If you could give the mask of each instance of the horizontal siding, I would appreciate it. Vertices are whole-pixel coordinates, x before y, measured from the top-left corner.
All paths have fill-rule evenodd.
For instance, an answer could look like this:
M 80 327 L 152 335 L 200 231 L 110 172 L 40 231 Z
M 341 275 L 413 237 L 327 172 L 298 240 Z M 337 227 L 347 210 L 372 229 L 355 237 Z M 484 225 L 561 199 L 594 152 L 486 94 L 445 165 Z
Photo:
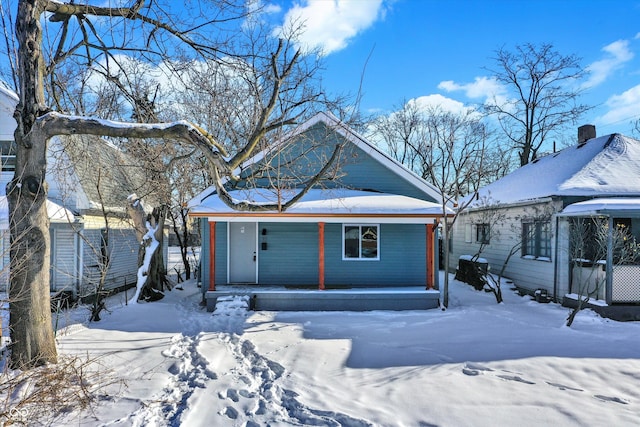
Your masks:
M 9 255 L 10 241 L 10 237 L 9 230 L 0 230 L 0 291 L 7 291 L 9 286 L 9 282 L 10 260 Z
M 76 235 L 75 230 L 67 226 L 52 226 L 51 229 L 53 238 L 51 256 L 51 266 L 50 287 L 52 291 L 59 291 L 66 290 L 75 292 L 79 280 L 77 268 L 78 262 L 78 252 L 75 239 Z
M 342 260 L 342 224 L 327 224 L 325 230 L 325 281 L 326 285 L 371 286 L 413 286 L 426 284 L 426 231 L 424 225 L 381 224 L 379 233 L 380 245 L 380 260 L 370 261 Z
M 256 180 L 249 178 L 250 184 L 262 187 L 272 187 L 278 183 L 283 186 L 300 186 L 310 177 L 316 175 L 332 156 L 337 144 L 342 144 L 347 141 L 324 123 L 319 123 L 309 129 L 279 152 L 272 161 L 272 177 Z M 401 178 L 393 171 L 372 158 L 370 153 L 364 151 L 353 144 L 346 143 L 336 163 L 336 168 L 327 174 L 333 179 L 324 181 L 322 185 L 326 188 L 342 187 L 383 192 L 413 197 L 434 202 L 439 202 L 417 188 L 415 184 Z M 252 168 L 248 168 L 244 173 L 245 177 L 251 176 Z M 278 162 L 281 166 L 277 167 Z
M 259 263 L 259 283 L 277 285 L 306 285 L 318 283 L 318 225 L 314 223 L 298 223 L 294 224 L 278 223 L 261 223 L 258 230 L 259 238 L 259 253 L 258 257 Z M 267 243 L 267 250 L 262 250 L 261 246 L 263 242 Z M 262 230 L 266 230 L 267 234 L 262 236 Z
M 555 244 L 556 240 L 555 217 L 551 221 L 552 228 L 551 251 L 551 261 L 545 261 L 523 258 L 520 251 L 513 255 L 509 261 L 505 270 L 504 276 L 513 280 L 517 286 L 532 291 L 541 288 L 546 289 L 552 294 L 554 290 L 554 263 L 556 251 Z M 500 228 L 499 235 L 495 235 L 493 230 L 490 244 L 486 246 L 480 256 L 488 261 L 491 271 L 496 274 L 500 272 L 509 252 L 521 239 L 521 218 L 533 216 L 533 211 L 531 207 L 516 207 L 502 210 L 506 216 Z M 468 212 L 460 215 L 453 229 L 452 242 L 452 247 L 449 266 L 453 271 L 457 266 L 458 260 L 461 255 L 475 255 L 481 245 L 476 242 L 475 224 L 485 222 L 481 214 L 476 212 Z M 471 238 L 472 242 L 465 242 L 465 227 L 470 223 L 472 227 Z
M 216 222 L 216 238 L 215 283 L 219 285 L 227 284 L 227 223 L 221 222 Z M 207 291 L 209 286 L 210 271 L 209 264 L 210 257 L 209 240 L 209 223 L 207 219 L 203 218 L 200 225 L 202 244 L 200 255 L 200 278 L 202 285 L 201 289 L 204 294 Z
M 342 260 L 342 224 L 325 224 L 325 284 L 329 286 L 333 285 L 352 286 L 422 286 L 426 284 L 426 231 L 423 225 L 380 224 L 380 260 L 370 261 Z M 259 250 L 258 254 L 259 270 L 258 283 L 266 285 L 318 285 L 318 225 L 314 223 L 260 223 L 258 229 Z M 216 284 L 227 284 L 226 223 L 217 223 L 216 228 Z M 203 292 L 207 289 L 209 276 L 209 249 L 206 243 L 202 248 L 201 257 L 201 265 Z M 203 242 L 208 242 L 208 227 L 205 221 L 202 231 Z M 261 250 L 263 242 L 267 244 L 267 250 Z M 262 229 L 266 229 L 266 234 L 262 235 Z
M 106 277 L 105 288 L 112 289 L 122 286 L 135 284 L 137 275 L 137 264 L 139 244 L 133 228 L 127 229 L 110 229 L 108 251 L 110 262 Z M 99 283 L 101 275 L 101 231 L 97 229 L 84 230 L 83 259 L 83 279 L 80 292 L 81 296 L 86 296 L 94 293 Z

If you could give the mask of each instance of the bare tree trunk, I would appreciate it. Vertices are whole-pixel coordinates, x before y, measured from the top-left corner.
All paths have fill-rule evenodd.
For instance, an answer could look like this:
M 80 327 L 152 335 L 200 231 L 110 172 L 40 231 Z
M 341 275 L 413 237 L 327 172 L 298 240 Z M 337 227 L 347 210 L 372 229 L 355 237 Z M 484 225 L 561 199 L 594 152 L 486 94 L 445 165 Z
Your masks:
M 170 290 L 171 285 L 167 278 L 167 274 L 164 262 L 164 257 L 162 249 L 164 237 L 163 229 L 167 210 L 167 206 L 156 207 L 151 214 L 147 216 L 143 208 L 141 201 L 134 196 L 130 196 L 128 210 L 129 214 L 133 221 L 137 233 L 138 239 L 141 243 L 139 250 L 138 263 L 139 268 L 145 269 L 142 273 L 145 277 L 144 284 L 138 293 L 138 300 L 154 301 L 163 298 L 165 289 Z M 155 229 L 152 239 L 148 234 L 151 229 Z M 146 257 L 151 257 L 147 265 L 145 265 Z M 153 240 L 157 241 L 157 245 L 153 248 Z M 148 251 L 154 251 L 150 255 Z
M 14 178 L 7 187 L 11 241 L 10 254 L 10 327 L 12 343 L 11 364 L 13 368 L 27 368 L 58 361 L 51 319 L 49 286 L 50 278 L 49 265 L 50 249 L 49 222 L 46 208 L 47 186 L 45 181 L 46 165 L 46 148 L 48 136 L 39 126 L 34 125 L 37 118 L 45 113 L 42 79 L 43 56 L 41 51 L 42 33 L 39 19 L 43 10 L 40 1 L 19 1 L 16 30 L 19 46 L 20 100 L 15 113 L 17 128 L 15 132 L 16 147 L 16 166 Z

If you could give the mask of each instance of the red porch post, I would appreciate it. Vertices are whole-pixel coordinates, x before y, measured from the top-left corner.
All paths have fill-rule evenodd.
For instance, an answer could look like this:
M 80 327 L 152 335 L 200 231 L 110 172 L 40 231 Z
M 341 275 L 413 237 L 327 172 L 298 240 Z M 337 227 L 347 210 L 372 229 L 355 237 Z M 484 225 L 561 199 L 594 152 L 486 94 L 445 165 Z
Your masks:
M 216 222 L 209 222 L 209 248 L 210 252 L 209 257 L 209 291 L 215 291 L 215 250 L 216 246 L 215 243 L 216 231 L 215 233 L 216 226 Z
M 319 264 L 319 290 L 325 290 L 325 265 L 324 242 L 324 230 L 325 222 L 318 222 L 319 247 L 318 248 L 319 256 L 318 260 Z
M 434 224 L 426 224 L 426 289 L 428 290 L 433 289 L 434 285 L 435 274 L 434 239 Z

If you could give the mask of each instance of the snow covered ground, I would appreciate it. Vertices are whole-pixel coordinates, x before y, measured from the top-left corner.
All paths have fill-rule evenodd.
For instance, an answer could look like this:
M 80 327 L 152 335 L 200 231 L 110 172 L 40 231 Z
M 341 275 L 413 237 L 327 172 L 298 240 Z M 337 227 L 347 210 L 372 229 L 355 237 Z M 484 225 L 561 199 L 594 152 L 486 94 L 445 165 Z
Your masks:
M 243 299 L 234 297 L 220 304 L 213 314 L 200 308 L 201 292 L 192 281 L 155 303 L 124 305 L 124 299 L 112 298 L 102 321 L 90 324 L 76 322 L 83 311 L 69 312 L 64 320 L 70 325 L 58 332 L 60 353 L 100 356 L 101 363 L 126 379 L 127 388 L 113 390 L 89 412 L 70 414 L 63 425 L 156 426 L 288 426 L 292 425 L 339 426 L 603 426 L 640 426 L 640 324 L 608 321 L 587 310 L 580 313 L 571 329 L 563 325 L 569 310 L 556 304 L 539 304 L 505 289 L 505 303 L 497 305 L 493 296 L 453 280 L 450 292 L 450 307 L 447 311 L 367 312 L 249 312 Z

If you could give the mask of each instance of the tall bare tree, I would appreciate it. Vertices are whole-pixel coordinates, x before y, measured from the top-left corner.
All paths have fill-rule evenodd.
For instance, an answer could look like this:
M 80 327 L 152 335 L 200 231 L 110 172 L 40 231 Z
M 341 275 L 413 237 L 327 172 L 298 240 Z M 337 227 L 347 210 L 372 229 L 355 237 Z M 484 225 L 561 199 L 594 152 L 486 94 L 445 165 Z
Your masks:
M 243 56 L 233 51 L 246 46 L 230 43 L 236 33 L 232 23 L 247 18 L 243 1 L 201 2 L 202 8 L 181 8 L 185 21 L 170 16 L 171 9 L 160 2 L 132 1 L 131 7 L 102 7 L 49 0 L 18 0 L 16 22 L 18 92 L 20 100 L 14 116 L 17 122 L 15 137 L 17 147 L 15 176 L 7 188 L 10 209 L 10 231 L 12 236 L 10 294 L 25 296 L 12 302 L 10 326 L 12 337 L 11 363 L 15 367 L 28 368 L 57 360 L 51 321 L 49 302 L 49 226 L 47 216 L 46 150 L 48 140 L 55 135 L 90 134 L 116 138 L 172 140 L 197 150 L 206 160 L 212 178 L 223 201 L 237 209 L 257 209 L 247 204 L 236 205 L 228 195 L 223 183 L 243 161 L 250 157 L 269 133 L 296 122 L 321 95 L 318 88 L 305 84 L 312 70 L 292 43 L 284 39 Z M 252 65 L 258 61 L 269 66 L 260 83 L 261 94 L 260 103 L 253 106 L 255 119 L 241 146 L 231 153 L 200 125 L 184 121 L 161 123 L 124 123 L 65 113 L 63 97 L 72 91 L 61 91 L 55 73 L 72 70 L 63 66 L 68 60 L 80 65 L 79 70 L 100 66 L 109 79 L 114 73 L 108 71 L 125 63 L 117 52 L 136 55 L 147 63 L 159 63 L 169 58 L 199 58 L 205 61 L 227 61 L 238 58 Z M 131 100 L 153 100 L 153 93 L 149 92 Z M 145 109 L 137 109 L 134 118 L 143 118 Z M 14 268 L 21 260 L 28 260 L 24 268 Z M 195 16 L 186 16 L 206 9 L 205 13 Z M 85 86 L 84 73 L 78 78 Z
M 516 46 L 514 52 L 503 48 L 496 52 L 495 67 L 489 69 L 497 80 L 507 88 L 508 92 L 504 98 L 495 97 L 486 105 L 487 113 L 496 115 L 504 133 L 518 153 L 521 166 L 535 160 L 546 142 L 563 131 L 567 125 L 575 125 L 577 120 L 592 107 L 578 103 L 582 91 L 580 85 L 582 79 L 586 76 L 586 71 L 580 66 L 580 59 L 574 55 L 562 55 L 550 44 L 535 45 L 528 43 Z

